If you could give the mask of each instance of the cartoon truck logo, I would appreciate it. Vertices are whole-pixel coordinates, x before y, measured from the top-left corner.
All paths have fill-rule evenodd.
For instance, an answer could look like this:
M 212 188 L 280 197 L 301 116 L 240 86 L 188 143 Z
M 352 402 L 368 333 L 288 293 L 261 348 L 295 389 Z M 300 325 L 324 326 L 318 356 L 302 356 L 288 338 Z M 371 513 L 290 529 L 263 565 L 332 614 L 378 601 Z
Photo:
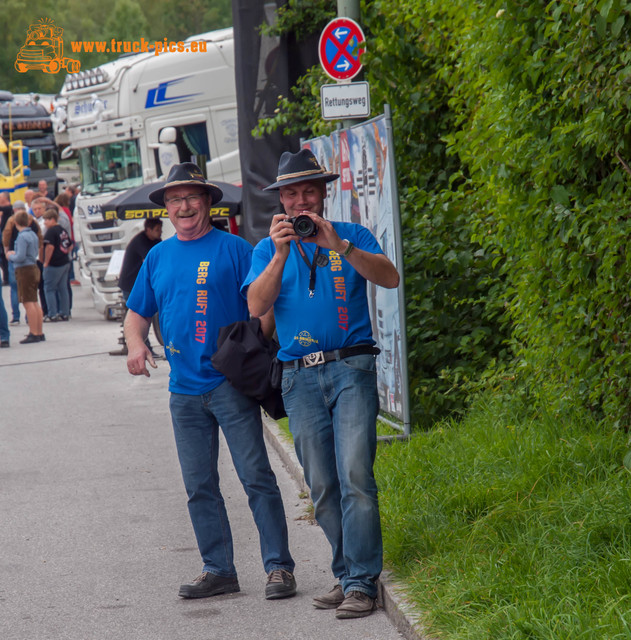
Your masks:
M 31 69 L 40 69 L 46 73 L 58 73 L 63 67 L 70 73 L 77 73 L 80 69 L 80 61 L 63 57 L 63 28 L 55 26 L 53 19 L 42 18 L 29 26 L 25 43 L 19 50 L 14 66 L 18 72 L 23 73 Z

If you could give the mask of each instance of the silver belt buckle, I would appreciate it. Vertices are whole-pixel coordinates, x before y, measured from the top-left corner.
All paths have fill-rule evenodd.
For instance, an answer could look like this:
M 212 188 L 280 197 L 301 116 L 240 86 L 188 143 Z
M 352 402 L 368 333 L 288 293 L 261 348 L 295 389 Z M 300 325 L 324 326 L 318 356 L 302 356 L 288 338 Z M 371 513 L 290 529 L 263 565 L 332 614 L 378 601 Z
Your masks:
M 319 351 L 303 356 L 302 358 L 303 364 L 306 368 L 325 363 L 324 355 L 324 351 Z

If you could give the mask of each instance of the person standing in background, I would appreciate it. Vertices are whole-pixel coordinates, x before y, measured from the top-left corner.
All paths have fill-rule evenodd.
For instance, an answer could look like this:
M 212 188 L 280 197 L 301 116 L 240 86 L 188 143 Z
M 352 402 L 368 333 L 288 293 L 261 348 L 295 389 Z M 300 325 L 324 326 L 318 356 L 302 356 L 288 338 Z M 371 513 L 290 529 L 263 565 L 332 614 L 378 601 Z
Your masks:
M 2 244 L 4 248 L 5 254 L 15 249 L 15 242 L 19 231 L 15 225 L 15 215 L 22 211 L 27 212 L 25 203 L 21 201 L 16 201 L 13 206 L 14 211 L 14 215 L 9 218 L 2 233 Z M 20 312 L 17 282 L 15 275 L 15 266 L 13 262 L 9 260 L 9 277 L 12 318 L 9 325 L 20 325 Z M 40 250 L 43 246 L 43 237 L 39 225 L 32 215 L 28 214 L 30 228 L 37 234 L 40 248 Z
M 69 256 L 72 246 L 72 242 L 67 232 L 58 223 L 58 211 L 50 207 L 43 215 L 46 227 L 44 238 L 43 266 L 44 286 L 50 322 L 68 321 L 70 316 L 70 308 L 68 275 L 70 264 Z
M 24 305 L 30 332 L 20 343 L 25 344 L 41 342 L 45 340 L 42 328 L 43 315 L 41 307 L 37 301 L 38 286 L 40 277 L 40 273 L 37 263 L 40 248 L 38 235 L 31 229 L 32 220 L 25 210 L 14 214 L 15 223 L 18 233 L 15 243 L 15 250 L 10 250 L 7 255 L 10 261 L 14 262 L 18 291 L 19 301 Z

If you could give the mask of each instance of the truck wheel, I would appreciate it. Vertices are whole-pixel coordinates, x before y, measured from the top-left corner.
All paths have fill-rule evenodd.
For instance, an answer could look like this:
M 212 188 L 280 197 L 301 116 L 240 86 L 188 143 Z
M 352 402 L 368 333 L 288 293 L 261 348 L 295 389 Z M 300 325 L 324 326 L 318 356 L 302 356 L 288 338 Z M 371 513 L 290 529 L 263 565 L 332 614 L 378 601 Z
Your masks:
M 159 324 L 158 315 L 159 314 L 155 314 L 152 319 L 152 327 L 155 335 L 160 345 L 164 346 L 164 343 Z
M 60 70 L 61 66 L 61 64 L 59 60 L 55 59 L 50 62 L 47 67 L 44 67 L 43 70 L 46 73 L 56 73 Z
M 16 61 L 14 65 L 15 69 L 20 73 L 24 73 L 28 70 L 26 65 L 17 61 Z
M 64 63 L 65 63 L 64 67 L 65 66 L 69 73 L 75 73 L 79 72 L 80 68 L 80 63 L 78 60 L 70 59 L 65 59 Z

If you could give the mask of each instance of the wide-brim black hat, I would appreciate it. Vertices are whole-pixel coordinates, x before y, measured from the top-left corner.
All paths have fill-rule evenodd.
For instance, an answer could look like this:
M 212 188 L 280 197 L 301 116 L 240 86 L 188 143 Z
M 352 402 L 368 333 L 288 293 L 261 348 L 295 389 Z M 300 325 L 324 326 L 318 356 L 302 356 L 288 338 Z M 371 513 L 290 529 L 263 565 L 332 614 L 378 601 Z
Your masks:
M 174 165 L 169 172 L 166 182 L 163 187 L 151 192 L 148 197 L 153 202 L 161 206 L 165 206 L 164 197 L 165 191 L 170 188 L 180 186 L 199 186 L 211 196 L 211 205 L 220 201 L 223 197 L 223 192 L 218 186 L 206 181 L 200 169 L 195 163 L 188 162 Z
M 263 190 L 277 190 L 281 187 L 304 181 L 312 181 L 316 180 L 328 183 L 339 178 L 339 174 L 335 174 L 327 171 L 321 166 L 312 152 L 308 149 L 303 149 L 296 153 L 284 152 L 281 156 L 278 169 L 278 176 L 276 182 L 264 188 Z

